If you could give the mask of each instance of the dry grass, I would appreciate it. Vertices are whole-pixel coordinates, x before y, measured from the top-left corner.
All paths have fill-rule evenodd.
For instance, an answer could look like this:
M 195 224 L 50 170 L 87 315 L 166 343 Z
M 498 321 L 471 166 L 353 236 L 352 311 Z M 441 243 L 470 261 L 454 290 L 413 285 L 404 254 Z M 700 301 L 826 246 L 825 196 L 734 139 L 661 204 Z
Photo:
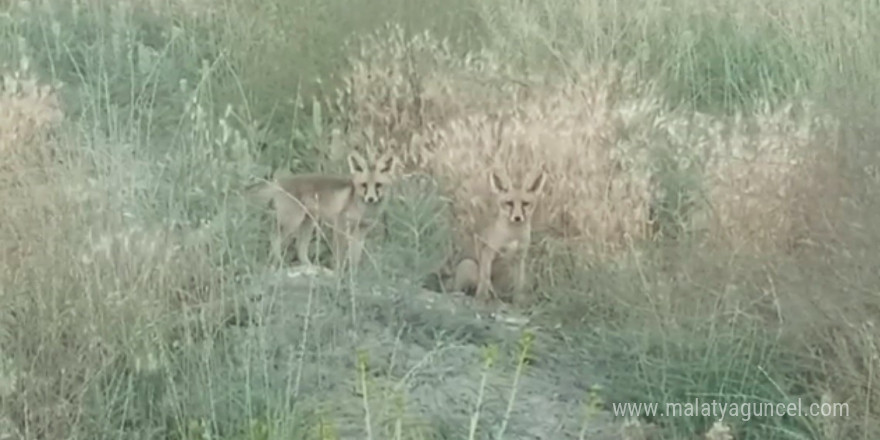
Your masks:
M 678 221 L 686 222 L 686 230 L 707 230 L 711 242 L 748 251 L 788 250 L 795 242 L 805 240 L 817 198 L 832 199 L 840 196 L 832 160 L 836 141 L 836 121 L 807 104 L 725 118 L 671 110 L 657 90 L 657 83 L 640 77 L 632 67 L 609 64 L 588 68 L 570 78 L 550 74 L 514 79 L 496 59 L 486 54 L 473 54 L 462 61 L 451 54 L 446 43 L 423 33 L 407 41 L 399 27 L 390 27 L 364 40 L 338 100 L 356 142 L 366 142 L 400 153 L 410 168 L 431 174 L 445 183 L 460 230 L 471 230 L 485 200 L 488 167 L 505 168 L 518 177 L 534 166 L 545 166 L 551 178 L 535 225 L 592 256 L 612 256 L 629 249 L 632 242 L 650 237 L 652 214 L 666 198 L 683 196 L 658 183 L 663 172 L 697 173 L 702 195 Z M 676 170 L 660 170 L 654 160 L 658 152 L 671 153 Z
M 838 161 L 838 143 L 839 121 L 809 103 L 797 106 L 790 104 L 776 111 L 765 110 L 749 117 L 739 116 L 726 124 L 714 123 L 707 138 L 695 140 L 694 147 L 706 149 L 708 158 L 704 171 L 706 192 L 710 213 L 710 238 L 729 248 L 757 254 L 779 250 L 787 251 L 797 246 L 814 244 L 815 236 L 810 236 L 828 227 L 822 222 L 830 219 L 845 190 Z
M 16 428 L 2 434 L 33 438 L 66 438 L 84 415 L 91 384 L 103 376 L 108 367 L 122 361 L 135 371 L 159 369 L 167 356 L 159 346 L 181 322 L 181 304 L 194 301 L 193 295 L 206 292 L 205 283 L 216 281 L 199 246 L 185 246 L 181 236 L 167 227 L 148 224 L 125 211 L 123 201 L 133 193 L 118 183 L 134 168 L 130 165 L 100 167 L 83 147 L 89 140 L 62 128 L 65 113 L 52 87 L 42 84 L 25 70 L 8 75 L 0 99 L 0 132 L 3 160 L 0 200 L 5 208 L 0 213 L 0 240 L 3 244 L 0 296 L 2 300 L 0 346 L 10 361 L 0 367 L 5 416 Z M 187 271 L 168 270 L 186 265 Z
M 0 178 L 3 182 L 3 187 L 9 186 L 15 178 L 46 167 L 51 158 L 51 151 L 48 147 L 48 138 L 63 119 L 57 95 L 51 85 L 39 84 L 27 69 L 28 60 L 24 60 L 22 69 L 11 72 L 0 72 L 1 81 L 0 88 L 0 125 L 4 129 L 0 134 L 0 156 L 3 160 L 0 164 Z
M 730 428 L 720 421 L 716 421 L 712 426 L 710 430 L 705 435 L 705 440 L 733 440 L 733 437 L 730 433 Z
M 645 147 L 644 120 L 657 114 L 659 101 L 650 93 L 650 86 L 636 83 L 628 70 L 616 68 L 600 68 L 580 75 L 577 79 L 560 83 L 545 79 L 509 81 L 501 66 L 489 56 L 476 55 L 461 62 L 452 57 L 444 44 L 423 33 L 410 41 L 403 40 L 399 28 L 393 28 L 367 39 L 359 57 L 355 59 L 342 94 L 353 132 L 382 147 L 394 149 L 414 169 L 431 174 L 445 183 L 461 230 L 470 230 L 484 213 L 483 202 L 488 189 L 488 168 L 506 169 L 516 181 L 535 167 L 544 166 L 550 178 L 536 227 L 551 230 L 596 252 L 619 249 L 626 237 L 639 238 L 645 234 L 651 192 Z M 630 138 L 630 142 L 617 142 L 625 131 Z
M 850 403 L 849 419 L 803 418 L 718 424 L 702 418 L 631 421 L 620 435 L 639 439 L 653 429 L 674 438 L 876 438 L 878 421 L 877 245 L 880 241 L 875 123 L 877 55 L 874 5 L 849 1 L 832 10 L 815 2 L 647 2 L 620 0 L 600 9 L 590 0 L 459 2 L 455 15 L 449 2 L 368 1 L 228 2 L 176 1 L 124 2 L 40 0 L 0 6 L 0 54 L 16 54 L 40 71 L 5 72 L 0 101 L 0 295 L 0 437 L 51 438 L 164 435 L 170 438 L 291 438 L 325 420 L 351 436 L 393 431 L 392 420 L 412 439 L 421 434 L 403 418 L 410 417 L 432 434 L 454 436 L 475 407 L 482 413 L 476 431 L 511 416 L 510 426 L 530 424 L 539 409 L 562 414 L 541 395 L 554 382 L 574 402 L 582 384 L 608 375 L 605 400 L 658 401 L 717 395 L 720 400 L 804 400 Z M 265 231 L 252 226 L 237 190 L 271 166 L 305 168 L 307 161 L 339 160 L 350 146 L 398 152 L 412 174 L 428 174 L 442 186 L 439 198 L 432 182 L 405 189 L 389 216 L 394 244 L 380 243 L 373 276 L 308 289 L 270 283 L 264 271 Z M 538 222 L 539 291 L 551 299 L 528 311 L 541 328 L 531 356 L 515 364 L 533 394 L 520 393 L 505 413 L 510 385 L 500 377 L 483 380 L 495 403 L 476 406 L 478 345 L 496 338 L 466 313 L 431 314 L 408 288 L 449 248 L 446 222 L 432 213 L 448 196 L 459 241 L 483 213 L 489 167 L 508 168 L 516 179 L 540 163 L 550 175 Z M 285 302 L 282 314 L 254 312 L 259 327 L 225 327 L 223 309 L 253 298 L 266 309 Z M 483 29 L 488 43 L 466 52 L 442 37 L 468 27 Z M 355 349 L 366 346 L 375 358 L 368 371 L 353 363 Z M 386 26 L 346 47 L 339 43 L 388 21 L 404 24 Z M 38 77 L 65 79 L 65 99 Z M 446 354 L 450 334 L 468 341 L 452 348 L 469 354 Z M 421 32 L 429 23 L 447 23 L 441 32 Z M 408 408 L 393 406 L 409 391 Z M 662 238 L 663 247 L 642 242 Z
M 669 334 L 711 331 L 710 345 L 751 332 L 760 340 L 766 332 L 800 336 L 791 346 L 795 353 L 834 352 L 834 362 L 819 354 L 797 367 L 802 375 L 821 364 L 822 387 L 810 389 L 808 399 L 817 399 L 827 389 L 848 390 L 835 401 L 848 401 L 854 413 L 870 411 L 862 402 L 875 401 L 876 389 L 862 385 L 877 380 L 868 359 L 875 350 L 858 323 L 867 318 L 853 309 L 844 312 L 834 290 L 849 291 L 851 307 L 872 308 L 877 299 L 829 283 L 803 290 L 799 270 L 778 261 L 769 267 L 751 268 L 743 261 L 796 258 L 853 246 L 839 238 L 845 223 L 844 203 L 863 179 L 845 167 L 841 115 L 804 98 L 788 99 L 784 105 L 765 104 L 728 116 L 677 109 L 664 97 L 659 83 L 640 74 L 637 66 L 602 63 L 586 64 L 564 74 L 537 70 L 521 76 L 489 51 L 456 58 L 442 41 L 423 34 L 408 40 L 393 26 L 364 39 L 360 53 L 354 56 L 339 103 L 353 143 L 365 142 L 406 156 L 409 168 L 436 177 L 451 200 L 457 242 L 466 243 L 476 220 L 485 213 L 488 168 L 508 168 L 516 179 L 540 163 L 551 176 L 536 227 L 589 262 L 608 257 L 626 261 L 635 282 L 600 286 L 610 292 L 579 299 L 558 298 L 568 310 L 572 301 L 586 303 L 575 312 L 594 318 L 593 309 L 614 311 L 613 325 L 645 326 L 646 339 L 655 333 L 672 339 L 637 347 L 642 350 L 669 349 L 667 344 L 689 346 Z M 645 256 L 633 246 L 658 231 L 677 230 L 698 239 L 699 257 L 714 262 L 707 264 L 660 254 L 654 257 L 671 261 L 638 261 Z M 831 418 L 804 423 L 829 439 L 836 433 L 875 429 L 867 422 L 845 427 Z M 816 269 L 829 264 L 848 274 L 839 278 L 864 276 L 861 270 L 841 260 L 834 263 L 811 260 L 806 266 Z M 691 428 L 711 438 L 730 438 L 729 427 Z M 686 393 L 675 384 L 657 393 Z M 753 342 L 743 339 L 728 348 L 736 351 Z M 780 389 L 749 390 L 742 393 L 775 394 Z M 559 267 L 549 267 L 548 279 L 561 277 Z M 624 373 L 621 385 L 643 378 Z M 699 346 L 684 350 L 683 357 L 699 354 Z M 837 322 L 851 322 L 852 330 L 842 330 Z M 653 382 L 641 384 L 650 390 L 660 386 Z M 582 286 L 567 293 L 582 296 Z M 778 273 L 794 277 L 778 281 Z
M 28 227 L 18 231 L 7 227 L 16 224 L 12 221 L 18 213 L 17 207 L 29 210 L 36 208 L 34 215 L 41 209 L 52 209 L 58 195 L 51 185 L 46 174 L 52 160 L 51 137 L 64 117 L 56 95 L 50 86 L 38 83 L 25 68 L 14 72 L 0 73 L 3 83 L 0 92 L 0 168 L 0 203 L 8 208 L 0 212 L 0 223 L 7 226 L 3 239 L 5 271 L 20 266 L 23 257 L 31 252 L 28 240 L 22 240 L 21 236 L 29 233 Z

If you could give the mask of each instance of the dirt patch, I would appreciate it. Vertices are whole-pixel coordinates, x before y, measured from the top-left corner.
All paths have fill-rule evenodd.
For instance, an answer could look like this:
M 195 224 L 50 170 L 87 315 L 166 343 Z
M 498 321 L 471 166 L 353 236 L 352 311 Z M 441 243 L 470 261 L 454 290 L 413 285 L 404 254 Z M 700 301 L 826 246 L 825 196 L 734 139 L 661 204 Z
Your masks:
M 327 273 L 305 272 L 299 269 L 269 275 L 270 282 L 257 289 L 248 309 L 253 322 L 263 325 L 269 334 L 285 336 L 274 339 L 263 349 L 277 360 L 302 358 L 297 396 L 318 397 L 323 413 L 336 424 L 341 438 L 361 438 L 365 435 L 363 388 L 358 372 L 365 365 L 368 400 L 373 423 L 382 424 L 399 417 L 405 426 L 412 425 L 439 435 L 440 431 L 455 438 L 467 438 L 470 422 L 483 389 L 477 438 L 484 438 L 486 431 L 497 431 L 507 418 L 505 438 L 530 439 L 578 439 L 586 421 L 585 407 L 596 378 L 585 355 L 566 349 L 552 328 L 543 328 L 502 309 L 495 313 L 462 295 L 442 294 L 414 288 L 382 291 L 365 286 L 353 290 L 341 285 Z M 619 428 L 608 414 L 595 414 L 586 426 L 589 439 L 619 438 Z M 517 371 L 525 330 L 534 337 L 518 380 Z M 489 346 L 497 350 L 493 367 L 485 369 Z M 255 331 L 240 328 L 226 331 L 234 333 Z M 515 389 L 512 407 L 507 406 Z

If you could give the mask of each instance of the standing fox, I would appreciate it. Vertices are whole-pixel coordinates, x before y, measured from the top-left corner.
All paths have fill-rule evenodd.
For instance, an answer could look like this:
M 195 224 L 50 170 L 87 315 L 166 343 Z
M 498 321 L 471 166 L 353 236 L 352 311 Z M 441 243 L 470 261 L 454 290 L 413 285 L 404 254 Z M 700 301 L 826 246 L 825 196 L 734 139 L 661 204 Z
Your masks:
M 369 163 L 358 152 L 353 152 L 347 157 L 351 175 L 346 177 L 320 174 L 280 175 L 276 173 L 274 181 L 260 184 L 256 189 L 257 196 L 265 202 L 272 201 L 276 212 L 276 230 L 272 240 L 272 254 L 282 262 L 282 253 L 295 235 L 297 243 L 297 257 L 301 264 L 312 264 L 308 254 L 309 246 L 317 222 L 329 222 L 333 230 L 333 250 L 337 269 L 342 268 L 343 242 L 347 241 L 346 252 L 352 269 L 359 264 L 363 248 L 364 216 L 369 208 L 381 202 L 386 187 L 392 183 L 392 172 L 396 163 L 395 157 L 388 153 L 381 155 L 378 160 Z
M 531 240 L 531 223 L 536 204 L 545 182 L 545 172 L 541 169 L 528 174 L 524 180 L 525 185 L 514 188 L 507 174 L 491 173 L 489 177 L 491 189 L 494 195 L 495 215 L 487 219 L 487 223 L 477 230 L 474 242 L 473 255 L 465 258 L 455 267 L 454 290 L 461 291 L 477 286 L 475 294 L 478 299 L 486 300 L 489 293 L 497 298 L 492 280 L 497 274 L 500 265 L 508 266 L 512 262 L 515 266 L 513 285 L 515 302 L 521 301 L 525 282 L 525 264 L 527 253 Z

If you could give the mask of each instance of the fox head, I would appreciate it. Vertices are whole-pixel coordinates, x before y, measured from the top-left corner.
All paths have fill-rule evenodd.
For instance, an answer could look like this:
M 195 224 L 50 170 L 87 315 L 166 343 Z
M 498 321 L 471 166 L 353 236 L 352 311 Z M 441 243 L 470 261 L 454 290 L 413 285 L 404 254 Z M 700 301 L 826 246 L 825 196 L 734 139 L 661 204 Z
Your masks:
M 374 204 L 381 200 L 384 195 L 385 188 L 392 182 L 392 172 L 396 163 L 394 156 L 389 153 L 385 153 L 372 163 L 368 163 L 366 159 L 357 152 L 353 152 L 348 156 L 348 160 L 355 192 L 360 199 L 368 204 Z
M 500 217 L 506 218 L 509 223 L 520 224 L 530 221 L 535 206 L 545 182 L 545 173 L 541 168 L 527 175 L 520 187 L 514 187 L 507 175 L 494 172 L 490 173 L 490 186 L 495 195 Z

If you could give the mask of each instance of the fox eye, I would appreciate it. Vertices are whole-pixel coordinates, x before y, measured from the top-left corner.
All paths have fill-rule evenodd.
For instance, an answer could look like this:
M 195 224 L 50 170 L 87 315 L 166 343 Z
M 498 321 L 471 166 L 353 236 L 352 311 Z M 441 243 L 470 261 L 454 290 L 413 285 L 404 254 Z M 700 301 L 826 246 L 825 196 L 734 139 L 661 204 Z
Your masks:
M 377 191 L 381 190 L 383 186 L 384 185 L 380 183 L 376 183 L 375 186 Z
M 523 209 L 524 208 L 525 208 L 529 206 L 530 204 L 530 202 L 522 202 Z
M 513 208 L 512 207 L 514 206 L 514 202 L 512 201 L 505 201 L 504 204 L 505 206 Z
M 368 187 L 367 183 L 362 183 L 361 186 L 365 191 Z

